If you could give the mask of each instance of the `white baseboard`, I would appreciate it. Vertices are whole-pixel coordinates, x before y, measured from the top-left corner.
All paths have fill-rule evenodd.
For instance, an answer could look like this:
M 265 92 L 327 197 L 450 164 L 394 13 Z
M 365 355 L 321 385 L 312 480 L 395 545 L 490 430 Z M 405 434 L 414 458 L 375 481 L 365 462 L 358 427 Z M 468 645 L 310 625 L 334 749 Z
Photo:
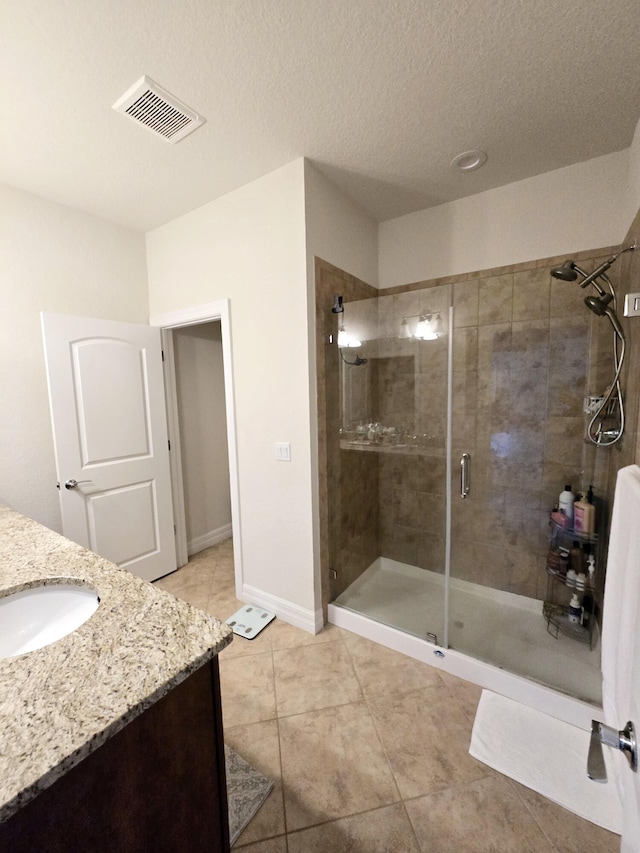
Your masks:
M 191 556 L 232 536 L 232 525 L 230 523 L 187 541 L 187 545 L 188 555 Z
M 241 600 L 247 603 L 253 604 L 275 613 L 277 617 L 290 624 L 312 634 L 317 634 L 323 626 L 323 618 L 322 609 L 314 611 L 306 609 L 250 585 L 244 584 L 242 588 Z

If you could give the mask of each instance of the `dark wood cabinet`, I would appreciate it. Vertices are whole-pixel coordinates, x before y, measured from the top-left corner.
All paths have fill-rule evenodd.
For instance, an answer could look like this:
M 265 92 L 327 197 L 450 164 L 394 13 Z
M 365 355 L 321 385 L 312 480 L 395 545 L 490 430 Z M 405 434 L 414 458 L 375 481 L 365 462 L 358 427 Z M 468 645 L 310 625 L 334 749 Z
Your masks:
M 229 850 L 229 836 L 218 662 L 216 656 L 167 694 L 0 826 L 0 853 L 135 853 L 186 851 L 193 853 Z

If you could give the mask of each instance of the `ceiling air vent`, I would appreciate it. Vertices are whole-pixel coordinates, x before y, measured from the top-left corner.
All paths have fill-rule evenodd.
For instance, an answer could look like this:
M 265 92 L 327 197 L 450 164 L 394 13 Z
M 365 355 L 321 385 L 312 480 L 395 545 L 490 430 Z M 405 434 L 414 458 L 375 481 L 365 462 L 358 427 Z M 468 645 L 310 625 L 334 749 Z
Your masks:
M 172 143 L 176 143 L 195 130 L 206 121 L 205 119 L 169 93 L 148 77 L 143 76 L 119 99 L 113 105 L 113 109 L 126 115 L 152 132 Z

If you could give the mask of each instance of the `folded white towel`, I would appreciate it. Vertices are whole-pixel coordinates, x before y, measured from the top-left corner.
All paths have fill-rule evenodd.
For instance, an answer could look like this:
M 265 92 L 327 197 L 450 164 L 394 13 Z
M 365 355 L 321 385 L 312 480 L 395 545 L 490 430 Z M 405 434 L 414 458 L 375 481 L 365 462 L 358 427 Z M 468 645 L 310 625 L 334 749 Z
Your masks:
M 476 714 L 469 753 L 475 758 L 582 817 L 613 832 L 619 833 L 622 823 L 620 804 L 615 784 L 598 784 L 587 778 L 586 767 L 590 733 L 506 697 L 483 690 Z M 606 767 L 610 773 L 615 758 L 611 753 L 605 756 Z

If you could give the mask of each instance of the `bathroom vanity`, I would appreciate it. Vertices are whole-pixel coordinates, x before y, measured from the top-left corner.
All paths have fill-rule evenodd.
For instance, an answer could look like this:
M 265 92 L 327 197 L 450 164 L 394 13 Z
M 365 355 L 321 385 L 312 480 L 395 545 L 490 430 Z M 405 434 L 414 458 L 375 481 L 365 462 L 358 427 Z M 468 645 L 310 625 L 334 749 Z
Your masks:
M 97 851 L 228 851 L 229 845 L 222 725 L 217 655 L 232 639 L 232 630 L 226 625 L 4 506 L 0 506 L 0 597 L 44 583 L 87 584 L 97 590 L 101 601 L 95 613 L 72 633 L 44 647 L 19 656 L 0 659 L 0 853 L 67 853 Z

